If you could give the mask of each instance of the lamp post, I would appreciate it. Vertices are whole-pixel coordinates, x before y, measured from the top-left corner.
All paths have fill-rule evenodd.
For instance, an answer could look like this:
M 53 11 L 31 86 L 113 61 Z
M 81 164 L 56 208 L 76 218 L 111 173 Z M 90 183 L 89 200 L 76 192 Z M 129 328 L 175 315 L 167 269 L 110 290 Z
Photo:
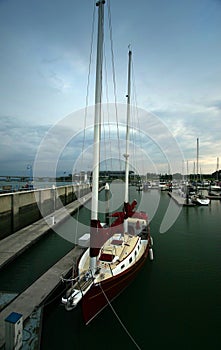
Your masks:
M 54 225 L 55 223 L 55 218 L 56 202 L 56 187 L 53 183 L 52 188 L 52 193 L 53 209 L 53 213 L 52 211 L 53 215 L 51 217 L 51 225 Z
M 27 170 L 29 170 L 29 176 L 28 185 L 28 189 L 32 188 L 31 187 L 32 175 L 32 165 L 31 164 L 27 164 Z

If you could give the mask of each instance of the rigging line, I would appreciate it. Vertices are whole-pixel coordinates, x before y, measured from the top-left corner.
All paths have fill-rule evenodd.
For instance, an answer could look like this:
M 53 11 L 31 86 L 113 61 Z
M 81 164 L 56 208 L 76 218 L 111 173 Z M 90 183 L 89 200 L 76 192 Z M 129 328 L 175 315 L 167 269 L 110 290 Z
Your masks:
M 143 140 L 140 123 L 139 115 L 139 111 L 137 103 L 137 94 L 136 89 L 135 76 L 135 72 L 133 62 L 133 58 L 132 60 L 132 81 L 133 85 L 134 101 L 136 114 L 137 124 L 139 135 L 140 136 L 139 139 L 141 149 L 142 161 L 142 171 L 144 174 L 144 166 L 143 151 L 144 147 L 143 146 Z
M 83 159 L 83 155 L 85 147 L 86 130 L 87 120 L 88 105 L 89 95 L 90 78 L 91 74 L 92 57 L 93 47 L 94 36 L 95 26 L 95 14 L 96 4 L 96 0 L 94 0 L 93 10 L 92 21 L 91 37 L 91 41 L 89 57 L 89 65 L 88 70 L 87 85 L 85 103 L 84 124 L 83 129 L 83 135 L 82 146 L 81 155 L 80 168 L 80 172 L 82 169 Z M 76 245 L 77 236 L 79 221 L 79 214 L 80 206 L 79 208 L 78 206 L 76 222 L 77 221 L 75 233 L 75 243 Z
M 108 81 L 107 74 L 107 63 L 105 53 L 105 49 L 104 49 L 104 53 L 105 63 L 104 68 L 105 66 L 105 74 L 106 90 L 107 108 L 107 114 L 108 130 L 108 134 L 110 150 L 110 166 L 112 170 L 112 151 L 111 138 L 110 123 L 110 119 L 109 102 L 109 97 L 108 99 L 109 93 Z M 105 48 L 105 42 L 104 44 L 104 48 Z M 108 170 L 107 168 L 106 170 Z
M 113 41 L 112 30 L 111 17 L 110 2 L 109 0 L 107 1 L 108 9 L 108 19 L 110 36 L 111 50 L 112 66 L 112 70 L 113 74 L 112 75 L 113 79 L 114 91 L 115 109 L 116 120 L 117 126 L 117 134 L 118 146 L 119 160 L 121 159 L 121 155 L 120 138 L 119 126 L 118 113 L 117 106 L 116 87 L 116 80 L 115 71 L 114 58 Z M 122 170 L 121 160 L 120 163 L 120 170 Z
M 138 344 L 137 344 L 135 340 L 127 329 L 125 325 L 123 323 L 115 310 L 112 305 L 103 289 L 101 285 L 101 284 L 98 285 L 100 286 L 102 293 L 103 293 L 106 300 L 107 300 L 108 304 L 116 317 L 120 324 L 131 340 L 135 345 L 136 346 L 138 350 L 142 350 L 141 349 Z
M 83 134 L 82 151 L 82 156 L 81 158 L 83 162 L 83 153 L 85 145 L 85 136 L 86 132 L 87 116 L 88 107 L 89 93 L 90 80 L 91 72 L 92 58 L 93 46 L 94 34 L 95 24 L 95 7 L 96 9 L 95 0 L 94 2 L 94 6 L 92 23 L 91 40 L 90 50 L 89 59 L 88 75 L 87 80 L 86 99 L 85 105 L 84 122 Z
M 105 84 L 106 90 L 106 95 L 107 105 L 107 109 L 108 121 L 109 119 L 109 110 L 108 105 L 109 107 L 108 94 L 108 87 L 107 70 L 107 62 L 105 52 L 105 42 L 104 44 L 104 64 L 105 80 L 106 86 Z M 107 149 L 106 138 L 105 123 L 104 112 L 103 114 L 103 125 L 104 145 L 104 155 L 105 169 L 107 172 Z
M 137 171 L 137 165 L 136 148 L 137 143 L 136 136 L 136 128 L 135 117 L 135 113 L 136 109 L 134 107 L 134 101 L 132 104 L 132 111 L 133 109 L 132 118 L 132 127 L 133 145 L 133 152 L 134 166 Z M 133 96 L 132 96 L 134 100 L 134 90 L 135 90 L 133 78 L 133 58 L 132 56 L 131 62 L 132 70 L 131 68 L 132 74 L 132 83 L 133 87 L 132 88 Z
M 137 134 L 136 129 L 137 131 L 135 120 L 136 105 L 135 107 L 133 101 L 131 104 L 131 141 L 132 145 L 131 149 L 132 151 L 131 164 L 136 171 L 137 171 L 137 161 L 136 152 L 137 140 L 136 138 Z M 134 100 L 134 92 L 135 86 L 134 88 L 133 73 L 133 57 L 132 56 L 131 61 L 132 83 L 133 85 L 132 90 L 133 94 L 132 97 Z M 132 45 L 128 45 L 129 50 L 131 46 Z
M 63 289 L 62 287 L 62 291 L 58 294 L 55 294 L 57 295 L 46 303 L 44 303 L 40 305 L 37 306 L 41 307 L 45 308 L 46 307 L 55 301 L 62 295 L 64 294 L 64 291 L 68 290 L 69 287 L 67 286 Z

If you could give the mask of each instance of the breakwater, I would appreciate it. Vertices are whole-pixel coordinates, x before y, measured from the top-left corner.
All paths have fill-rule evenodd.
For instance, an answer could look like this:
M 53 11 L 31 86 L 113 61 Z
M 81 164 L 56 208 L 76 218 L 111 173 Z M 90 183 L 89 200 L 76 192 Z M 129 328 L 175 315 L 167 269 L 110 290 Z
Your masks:
M 74 201 L 78 198 L 82 197 L 89 193 L 91 189 L 89 184 L 82 184 L 80 185 L 68 185 L 43 189 L 32 190 L 28 191 L 14 192 L 0 195 L 0 240 L 29 225 L 52 213 L 56 210 Z

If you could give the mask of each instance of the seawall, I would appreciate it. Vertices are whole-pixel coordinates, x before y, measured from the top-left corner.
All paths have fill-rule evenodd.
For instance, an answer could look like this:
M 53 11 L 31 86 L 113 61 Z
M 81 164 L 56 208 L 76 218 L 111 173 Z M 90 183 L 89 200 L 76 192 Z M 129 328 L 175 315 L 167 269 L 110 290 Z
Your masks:
M 51 188 L 17 192 L 0 195 L 0 240 L 33 223 L 48 215 L 64 206 L 89 193 L 91 189 L 89 184 L 83 184 L 79 185 L 68 185 Z

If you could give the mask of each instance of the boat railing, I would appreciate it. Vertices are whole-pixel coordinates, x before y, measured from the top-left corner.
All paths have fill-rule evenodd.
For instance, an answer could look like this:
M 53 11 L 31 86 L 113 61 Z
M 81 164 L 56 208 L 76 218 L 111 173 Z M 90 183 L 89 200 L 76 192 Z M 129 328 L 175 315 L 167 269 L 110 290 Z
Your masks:
M 77 284 L 82 295 L 83 297 L 83 291 L 87 289 L 89 286 L 94 280 L 94 278 L 91 271 L 89 271 L 79 279 L 76 283 Z
M 74 278 L 64 278 L 61 274 L 61 281 L 64 282 L 73 282 L 71 283 L 78 281 L 76 280 L 80 277 L 78 276 Z
M 77 289 L 77 285 L 82 292 L 82 287 L 84 287 L 85 283 L 86 285 L 88 281 L 93 281 L 94 279 L 93 275 L 91 270 L 90 269 L 86 271 L 85 271 L 81 274 L 75 277 L 71 278 L 64 278 L 62 275 L 61 278 L 62 282 L 69 283 L 69 282 L 73 285 L 71 286 Z

